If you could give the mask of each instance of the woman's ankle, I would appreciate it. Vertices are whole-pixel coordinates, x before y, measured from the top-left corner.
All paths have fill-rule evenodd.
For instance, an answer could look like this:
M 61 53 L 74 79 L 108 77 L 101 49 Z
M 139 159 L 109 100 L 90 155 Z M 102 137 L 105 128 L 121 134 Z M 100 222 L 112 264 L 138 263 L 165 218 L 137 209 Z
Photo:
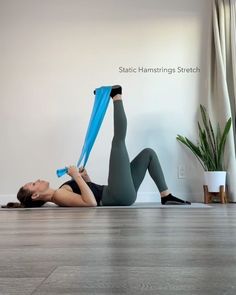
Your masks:
M 165 191 L 160 192 L 160 196 L 163 197 L 165 197 L 169 195 L 170 193 L 170 191 L 169 190 L 165 190 Z
M 116 95 L 112 98 L 114 102 L 115 101 L 118 100 L 122 100 L 122 95 L 118 94 Z

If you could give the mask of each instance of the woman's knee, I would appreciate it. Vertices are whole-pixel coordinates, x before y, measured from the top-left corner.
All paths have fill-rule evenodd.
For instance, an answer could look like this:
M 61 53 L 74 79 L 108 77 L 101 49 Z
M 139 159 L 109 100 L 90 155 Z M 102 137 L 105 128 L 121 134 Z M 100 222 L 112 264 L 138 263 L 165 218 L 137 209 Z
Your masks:
M 146 148 L 142 150 L 142 153 L 146 156 L 148 157 L 157 156 L 155 151 L 151 148 Z

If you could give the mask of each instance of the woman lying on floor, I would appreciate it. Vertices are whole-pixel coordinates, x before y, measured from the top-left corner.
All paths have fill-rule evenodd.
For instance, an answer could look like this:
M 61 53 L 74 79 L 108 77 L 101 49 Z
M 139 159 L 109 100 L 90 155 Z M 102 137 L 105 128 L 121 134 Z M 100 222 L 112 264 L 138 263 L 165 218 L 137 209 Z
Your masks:
M 112 86 L 111 96 L 113 100 L 114 110 L 114 135 L 110 155 L 108 185 L 99 185 L 91 182 L 87 174 L 86 170 L 78 171 L 77 167 L 73 166 L 68 167 L 68 174 L 72 179 L 64 183 L 58 189 L 54 189 L 49 186 L 49 182 L 40 180 L 28 183 L 21 187 L 17 195 L 20 204 L 16 203 L 9 203 L 4 207 L 39 207 L 43 205 L 47 202 L 52 202 L 59 206 L 72 207 L 116 206 L 131 206 L 136 200 L 137 196 L 137 192 L 143 180 L 147 170 L 154 181 L 161 195 L 161 203 L 164 205 L 175 204 L 179 205 L 192 203 L 175 197 L 169 192 L 157 155 L 152 149 L 148 148 L 142 150 L 130 163 L 125 143 L 125 139 L 127 126 L 127 122 L 122 100 L 122 88 L 119 86 Z

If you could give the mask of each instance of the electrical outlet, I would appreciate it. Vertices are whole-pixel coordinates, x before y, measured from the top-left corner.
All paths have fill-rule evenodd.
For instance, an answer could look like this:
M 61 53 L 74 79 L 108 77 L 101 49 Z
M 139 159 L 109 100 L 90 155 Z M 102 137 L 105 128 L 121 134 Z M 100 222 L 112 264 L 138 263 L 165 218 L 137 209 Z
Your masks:
M 186 169 L 184 165 L 179 165 L 178 168 L 178 178 L 181 179 L 186 177 Z

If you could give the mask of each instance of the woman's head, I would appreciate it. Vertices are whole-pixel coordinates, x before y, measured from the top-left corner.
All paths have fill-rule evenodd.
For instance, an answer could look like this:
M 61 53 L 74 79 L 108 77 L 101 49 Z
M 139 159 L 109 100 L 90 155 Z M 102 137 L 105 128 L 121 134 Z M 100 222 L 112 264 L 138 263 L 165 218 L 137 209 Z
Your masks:
M 25 207 L 29 207 L 27 208 L 34 207 L 42 207 L 40 206 L 44 205 L 45 201 L 39 200 L 34 200 L 33 197 L 33 192 L 27 189 L 23 187 L 20 188 L 17 194 L 17 198 L 22 206 Z
M 46 201 L 44 199 L 44 194 L 48 189 L 50 184 L 46 181 L 40 180 L 36 180 L 38 181 L 28 183 L 21 187 L 18 192 L 17 195 L 17 199 L 19 200 L 20 204 L 19 203 L 11 202 L 4 206 L 3 207 L 11 208 L 22 207 L 29 207 L 27 208 L 34 207 L 40 207 L 44 205 Z
M 49 182 L 42 180 L 36 180 L 38 181 L 28 183 L 21 187 L 17 194 L 17 198 L 20 202 L 20 203 L 26 207 L 39 207 L 46 203 L 45 202 L 43 199 L 43 193 L 48 190 L 49 186 Z

